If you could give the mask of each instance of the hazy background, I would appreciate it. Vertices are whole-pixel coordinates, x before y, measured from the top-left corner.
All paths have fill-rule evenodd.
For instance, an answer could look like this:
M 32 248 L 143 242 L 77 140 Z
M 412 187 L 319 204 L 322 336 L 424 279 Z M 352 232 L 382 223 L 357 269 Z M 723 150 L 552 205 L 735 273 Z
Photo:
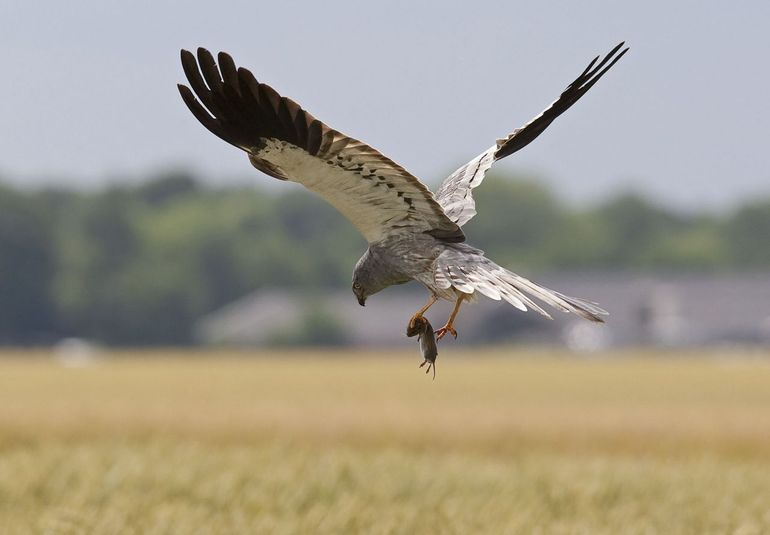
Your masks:
M 181 103 L 174 84 L 184 79 L 177 56 L 180 47 L 230 51 L 237 61 L 334 127 L 372 144 L 431 184 L 539 112 L 580 72 L 590 59 L 625 39 L 632 49 L 611 74 L 532 146 L 501 165 L 501 169 L 533 171 L 567 200 L 585 203 L 632 187 L 666 204 L 687 209 L 731 207 L 748 196 L 770 193 L 769 163 L 770 109 L 764 103 L 770 87 L 768 68 L 770 5 L 763 1 L 743 2 L 726 9 L 723 3 L 699 1 L 626 3 L 604 2 L 390 2 L 379 4 L 352 2 L 113 2 L 4 2 L 0 2 L 0 49 L 3 53 L 4 81 L 0 94 L 0 176 L 17 184 L 100 185 L 110 180 L 135 180 L 152 170 L 179 165 L 198 171 L 213 181 L 247 177 L 263 184 L 268 178 L 253 174 L 245 158 L 201 128 Z
M 350 271 L 366 243 L 336 212 L 295 184 L 280 183 L 253 170 L 243 154 L 210 135 L 184 107 L 175 85 L 184 79 L 178 57 L 180 47 L 230 51 L 236 61 L 334 127 L 374 145 L 435 187 L 448 173 L 536 115 L 595 58 L 625 39 L 631 50 L 589 93 L 525 150 L 498 164 L 476 196 L 480 213 L 466 228 L 469 239 L 502 265 L 565 292 L 599 301 L 612 312 L 611 323 L 588 347 L 650 343 L 669 345 L 770 342 L 770 154 L 765 146 L 770 138 L 768 4 L 754 1 L 727 10 L 703 2 L 647 3 L 640 7 L 603 2 L 515 3 L 258 3 L 150 2 L 3 3 L 0 13 L 0 42 L 4 70 L 0 109 L 0 343 L 44 344 L 75 336 L 110 344 L 348 344 L 364 346 L 404 343 L 402 323 L 424 298 L 423 289 L 384 292 L 371 301 L 364 321 L 349 291 Z M 523 335 L 539 332 L 541 342 L 571 338 L 569 323 L 549 323 L 487 300 L 460 315 L 466 342 L 532 341 Z M 447 312 L 436 306 L 434 321 L 443 322 Z

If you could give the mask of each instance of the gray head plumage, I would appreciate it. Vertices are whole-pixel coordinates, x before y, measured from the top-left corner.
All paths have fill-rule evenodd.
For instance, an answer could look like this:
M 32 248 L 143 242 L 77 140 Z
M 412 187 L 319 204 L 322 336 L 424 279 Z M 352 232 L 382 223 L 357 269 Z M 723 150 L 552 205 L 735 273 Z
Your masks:
M 387 287 L 383 274 L 385 271 L 381 263 L 376 260 L 375 255 L 371 253 L 371 249 L 368 249 L 357 262 L 353 273 L 352 290 L 361 306 L 365 306 L 365 302 L 368 297 L 378 292 Z

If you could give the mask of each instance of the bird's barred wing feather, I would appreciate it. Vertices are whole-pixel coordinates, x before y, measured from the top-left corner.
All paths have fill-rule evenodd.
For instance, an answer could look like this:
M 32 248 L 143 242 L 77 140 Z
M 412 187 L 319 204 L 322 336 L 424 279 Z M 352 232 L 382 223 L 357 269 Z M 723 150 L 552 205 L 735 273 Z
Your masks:
M 591 321 L 602 323 L 603 319 L 608 313 L 595 303 L 578 298 L 567 296 L 539 285 L 499 266 L 484 256 L 482 252 L 464 244 L 459 244 L 446 249 L 438 258 L 434 268 L 434 279 L 436 286 L 442 289 L 453 288 L 467 294 L 472 294 L 477 291 L 494 300 L 503 299 L 520 310 L 525 311 L 529 308 L 549 318 L 549 314 L 531 298 L 535 298 L 559 310 L 576 314 Z
M 236 67 L 231 57 L 219 52 L 218 63 L 206 49 L 198 48 L 197 57 L 184 49 L 181 54 L 183 69 L 192 89 L 180 84 L 179 90 L 184 101 L 195 117 L 212 133 L 247 152 L 251 163 L 260 170 L 276 178 L 298 182 L 321 196 L 343 214 L 371 244 L 395 232 L 424 232 L 449 242 L 463 242 L 464 236 L 458 225 L 448 218 L 428 188 L 406 170 L 371 147 L 326 126 L 289 98 L 281 96 L 269 86 L 256 80 L 249 70 Z
M 546 110 L 523 126 L 515 130 L 505 138 L 497 140 L 496 144 L 457 170 L 444 180 L 435 197 L 451 220 L 461 226 L 471 219 L 476 213 L 472 190 L 480 184 L 489 168 L 498 160 L 510 155 L 524 147 L 540 135 L 556 118 L 567 110 L 578 100 L 627 52 L 628 48 L 622 49 L 625 43 L 620 43 L 600 61 L 598 55 L 587 67 Z

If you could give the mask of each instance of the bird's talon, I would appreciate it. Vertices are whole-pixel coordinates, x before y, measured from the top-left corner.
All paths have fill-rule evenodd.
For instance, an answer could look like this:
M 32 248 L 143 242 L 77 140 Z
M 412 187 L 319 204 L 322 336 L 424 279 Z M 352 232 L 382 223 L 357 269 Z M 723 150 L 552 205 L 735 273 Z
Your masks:
M 457 331 L 451 326 L 445 326 L 436 331 L 436 340 L 440 340 L 448 333 L 452 334 L 455 340 L 457 337 Z
M 415 314 L 410 320 L 407 327 L 406 333 L 408 337 L 412 337 L 417 335 L 421 333 L 424 329 L 427 322 L 426 318 L 421 314 Z

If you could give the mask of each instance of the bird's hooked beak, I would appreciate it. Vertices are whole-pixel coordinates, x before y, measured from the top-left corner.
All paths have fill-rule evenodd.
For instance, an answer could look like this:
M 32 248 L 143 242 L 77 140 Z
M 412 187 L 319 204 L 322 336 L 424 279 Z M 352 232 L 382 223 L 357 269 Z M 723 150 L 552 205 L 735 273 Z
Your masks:
M 365 297 L 357 296 L 357 298 L 359 305 L 363 307 L 365 304 L 366 299 Z

